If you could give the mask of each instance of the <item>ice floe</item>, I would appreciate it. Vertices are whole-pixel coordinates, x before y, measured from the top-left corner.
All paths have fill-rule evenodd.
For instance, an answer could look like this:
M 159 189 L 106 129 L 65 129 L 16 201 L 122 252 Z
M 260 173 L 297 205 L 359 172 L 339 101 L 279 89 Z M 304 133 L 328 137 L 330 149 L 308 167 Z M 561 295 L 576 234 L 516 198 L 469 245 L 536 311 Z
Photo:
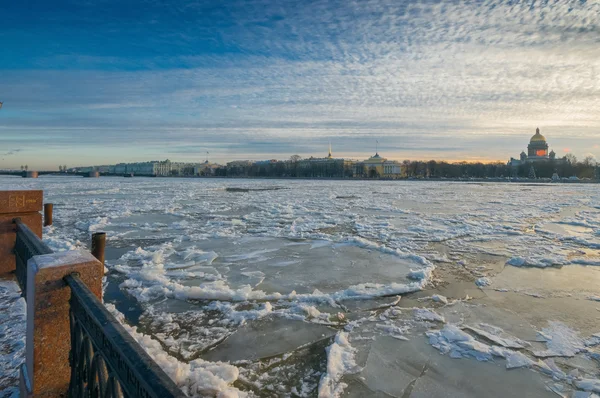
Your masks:
M 562 322 L 556 321 L 549 321 L 547 327 L 538 332 L 537 341 L 543 342 L 547 345 L 547 350 L 542 350 L 534 351 L 533 354 L 538 357 L 572 357 L 579 352 L 585 349 L 584 341 L 579 337 L 579 333 L 570 328 Z
M 360 368 L 357 364 L 355 358 L 356 350 L 349 342 L 347 332 L 338 332 L 335 337 L 334 341 L 327 349 L 327 361 L 326 372 L 321 378 L 318 389 L 318 396 L 321 398 L 333 398 L 340 397 L 347 386 L 348 385 L 341 380 L 344 375 L 360 372 Z
M 434 311 L 426 308 L 413 308 L 413 316 L 416 320 L 423 321 L 439 322 L 443 323 L 445 322 L 445 318 Z
M 483 287 L 491 285 L 491 279 L 490 279 L 486 277 L 480 277 L 482 278 L 478 278 L 475 282 L 476 285 L 480 287 Z
M 160 343 L 149 336 L 138 332 L 136 328 L 130 326 L 124 321 L 122 316 L 112 304 L 106 303 L 107 309 L 120 320 L 123 326 L 154 360 L 185 393 L 194 397 L 202 397 L 207 395 L 219 397 L 239 398 L 248 397 L 246 393 L 231 385 L 238 379 L 239 373 L 238 367 L 222 362 L 211 362 L 198 359 L 185 363 L 166 353 Z

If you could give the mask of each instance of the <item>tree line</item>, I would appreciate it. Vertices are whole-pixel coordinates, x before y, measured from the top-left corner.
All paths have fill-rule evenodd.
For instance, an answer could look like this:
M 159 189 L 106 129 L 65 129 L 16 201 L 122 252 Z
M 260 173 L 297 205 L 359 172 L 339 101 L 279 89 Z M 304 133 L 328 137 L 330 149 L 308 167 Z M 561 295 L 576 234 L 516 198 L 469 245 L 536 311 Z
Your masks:
M 451 162 L 431 160 L 427 161 L 414 161 L 406 160 L 402 162 L 402 173 L 404 178 L 507 178 L 512 177 L 527 178 L 533 175 L 537 178 L 552 178 L 555 173 L 560 177 L 597 178 L 600 174 L 597 170 L 598 166 L 594 158 L 590 156 L 579 162 L 574 155 L 569 154 L 562 158 L 533 163 L 523 163 L 517 167 L 501 162 Z M 217 168 L 214 175 L 222 177 L 283 177 L 316 178 L 378 178 L 382 177 L 374 170 L 357 167 L 341 160 L 323 161 L 313 161 L 301 160 L 297 154 L 286 161 L 261 162 L 245 164 L 234 164 Z
M 513 177 L 526 178 L 530 177 L 532 169 L 536 178 L 552 178 L 555 173 L 560 177 L 570 177 L 575 176 L 581 178 L 598 178 L 597 163 L 593 157 L 589 156 L 582 161 L 578 161 L 574 155 L 569 154 L 563 158 L 531 163 L 525 162 L 517 167 L 501 162 L 484 163 L 480 162 L 451 162 L 433 160 L 427 161 L 403 161 L 404 175 L 409 178 L 502 178 Z

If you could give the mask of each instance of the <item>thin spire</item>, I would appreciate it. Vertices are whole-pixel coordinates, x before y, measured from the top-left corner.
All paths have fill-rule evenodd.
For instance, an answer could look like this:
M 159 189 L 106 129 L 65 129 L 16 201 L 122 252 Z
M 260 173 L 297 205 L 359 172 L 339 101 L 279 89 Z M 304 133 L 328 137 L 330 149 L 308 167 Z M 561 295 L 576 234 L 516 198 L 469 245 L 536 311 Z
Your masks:
M 329 142 L 329 148 L 328 157 L 331 158 L 332 156 L 331 141 L 330 139 Z

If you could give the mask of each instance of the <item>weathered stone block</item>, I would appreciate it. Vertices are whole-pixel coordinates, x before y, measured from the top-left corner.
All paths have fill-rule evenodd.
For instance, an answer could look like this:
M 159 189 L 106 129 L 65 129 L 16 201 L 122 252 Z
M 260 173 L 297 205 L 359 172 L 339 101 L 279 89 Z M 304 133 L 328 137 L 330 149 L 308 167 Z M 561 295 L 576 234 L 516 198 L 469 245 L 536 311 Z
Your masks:
M 39 190 L 33 190 L 29 191 L 0 191 L 0 214 L 11 213 L 23 213 L 38 212 L 42 210 L 43 204 L 43 191 Z
M 27 326 L 26 349 L 26 366 L 31 379 L 33 395 L 37 397 L 59 396 L 67 393 L 70 377 L 69 351 L 71 347 L 70 335 L 69 300 L 71 293 L 63 278 L 72 273 L 77 272 L 80 278 L 92 292 L 101 300 L 102 292 L 103 265 L 88 252 L 80 250 L 34 256 L 28 263 L 27 288 Z
M 20 218 L 38 237 L 42 238 L 42 215 L 37 212 L 32 213 L 24 213 L 0 214 L 0 277 L 6 277 L 6 274 L 13 272 L 15 269 L 15 258 L 13 251 L 16 239 L 16 225 L 13 221 L 14 218 Z
M 43 191 L 39 190 L 31 191 L 0 191 L 0 277 L 15 270 L 15 258 L 12 252 L 15 243 L 16 235 L 16 226 L 13 222 L 13 218 L 20 217 L 25 224 L 35 233 L 41 238 L 42 236 L 42 228 L 41 215 L 39 212 L 43 206 Z

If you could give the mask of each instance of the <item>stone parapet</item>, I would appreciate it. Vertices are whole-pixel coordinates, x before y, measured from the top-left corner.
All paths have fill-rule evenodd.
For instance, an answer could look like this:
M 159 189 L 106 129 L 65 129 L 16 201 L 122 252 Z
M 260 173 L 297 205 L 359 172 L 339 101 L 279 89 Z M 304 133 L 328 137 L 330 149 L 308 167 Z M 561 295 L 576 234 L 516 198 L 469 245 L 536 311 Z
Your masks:
M 62 278 L 75 272 L 95 296 L 101 300 L 102 292 L 103 265 L 88 252 L 83 250 L 77 250 L 36 256 L 28 261 L 26 302 L 27 300 L 26 372 L 31 389 L 30 393 L 37 397 L 53 397 L 67 394 L 71 373 L 69 354 L 71 347 L 70 320 L 69 314 L 71 290 Z
M 31 191 L 0 191 L 0 278 L 7 278 L 15 269 L 15 257 L 12 251 L 15 245 L 16 237 L 16 225 L 12 222 L 17 217 L 21 219 L 38 237 L 42 238 L 42 217 L 40 212 L 43 205 L 43 191 L 39 190 Z

